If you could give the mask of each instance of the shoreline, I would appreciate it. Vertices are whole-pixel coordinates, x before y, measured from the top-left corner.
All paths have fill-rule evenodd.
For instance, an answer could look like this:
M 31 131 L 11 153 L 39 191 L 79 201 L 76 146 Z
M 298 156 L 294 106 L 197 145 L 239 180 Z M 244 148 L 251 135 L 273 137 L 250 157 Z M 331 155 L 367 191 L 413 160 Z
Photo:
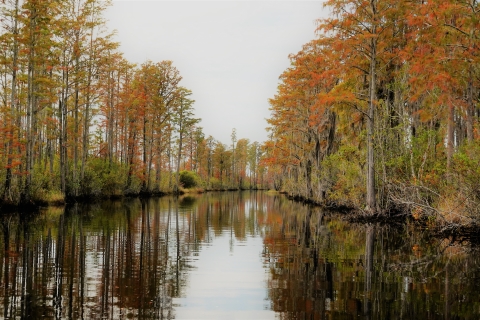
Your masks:
M 77 203 L 82 203 L 95 202 L 109 200 L 119 200 L 131 198 L 147 199 L 157 197 L 194 194 L 199 194 L 213 192 L 262 191 L 284 195 L 290 201 L 324 209 L 330 214 L 349 223 L 372 224 L 405 225 L 412 223 L 420 227 L 433 232 L 436 237 L 442 237 L 455 239 L 461 241 L 465 239 L 480 244 L 480 225 L 474 222 L 467 224 L 443 224 L 431 221 L 426 217 L 415 218 L 408 210 L 400 210 L 398 209 L 370 214 L 358 208 L 322 203 L 297 195 L 292 195 L 285 191 L 279 191 L 268 189 L 243 189 L 239 188 L 209 189 L 198 188 L 186 189 L 181 188 L 178 193 L 172 192 L 149 192 L 129 193 L 118 195 L 109 195 L 87 196 L 72 197 L 59 201 L 48 201 L 44 200 L 27 203 L 11 204 L 4 202 L 0 202 L 0 214 L 17 212 L 20 211 L 25 214 L 30 214 L 36 212 L 42 208 L 68 206 Z
M 246 191 L 268 191 L 268 189 L 254 188 L 244 188 L 207 189 L 199 188 L 183 189 L 182 187 L 178 192 L 170 191 L 157 191 L 147 192 L 129 193 L 113 195 L 97 195 L 85 196 L 69 197 L 52 201 L 46 200 L 39 200 L 27 202 L 21 202 L 17 204 L 9 203 L 4 201 L 0 201 L 0 213 L 13 212 L 20 210 L 36 211 L 41 208 L 50 207 L 56 207 L 67 206 L 76 203 L 85 203 L 89 201 L 118 200 L 129 198 L 139 198 L 143 199 L 148 198 L 168 196 L 172 195 L 199 194 L 210 192 L 223 192 Z
M 279 191 L 280 194 L 284 194 L 290 201 L 298 202 L 303 204 L 321 208 L 341 219 L 351 223 L 370 224 L 406 225 L 410 223 L 422 228 L 432 231 L 435 237 L 441 237 L 450 238 L 461 241 L 466 238 L 470 241 L 480 244 L 480 224 L 476 222 L 472 222 L 467 224 L 453 223 L 440 223 L 436 221 L 431 221 L 427 216 L 415 217 L 408 210 L 397 208 L 373 213 L 369 213 L 359 208 L 343 206 L 339 206 L 332 204 L 327 204 L 312 200 L 299 195 L 292 195 L 285 191 Z

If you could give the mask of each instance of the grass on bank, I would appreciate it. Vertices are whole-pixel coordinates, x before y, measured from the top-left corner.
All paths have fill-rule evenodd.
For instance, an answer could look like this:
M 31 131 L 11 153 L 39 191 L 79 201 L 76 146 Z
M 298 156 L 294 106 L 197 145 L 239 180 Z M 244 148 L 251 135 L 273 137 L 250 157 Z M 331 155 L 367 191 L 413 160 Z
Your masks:
M 55 191 L 54 190 L 47 192 L 46 196 L 44 200 L 49 206 L 57 206 L 64 205 L 65 203 L 65 198 L 63 193 L 59 191 Z

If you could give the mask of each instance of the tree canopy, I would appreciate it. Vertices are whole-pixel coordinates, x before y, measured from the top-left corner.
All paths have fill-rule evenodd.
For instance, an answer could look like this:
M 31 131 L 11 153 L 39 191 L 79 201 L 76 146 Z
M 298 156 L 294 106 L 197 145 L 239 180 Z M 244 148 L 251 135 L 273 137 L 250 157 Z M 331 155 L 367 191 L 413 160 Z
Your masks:
M 331 13 L 329 17 L 318 20 L 317 38 L 306 44 L 300 52 L 290 56 L 291 66 L 281 75 L 277 93 L 271 100 L 270 139 L 265 144 L 265 159 L 271 184 L 293 195 L 329 205 L 346 206 L 363 210 L 368 213 L 404 210 L 442 218 L 449 222 L 469 221 L 479 215 L 480 190 L 472 181 L 479 181 L 480 145 L 478 130 L 480 111 L 479 35 L 480 25 L 479 6 L 477 0 L 461 1 L 389 1 L 329 0 L 324 4 Z

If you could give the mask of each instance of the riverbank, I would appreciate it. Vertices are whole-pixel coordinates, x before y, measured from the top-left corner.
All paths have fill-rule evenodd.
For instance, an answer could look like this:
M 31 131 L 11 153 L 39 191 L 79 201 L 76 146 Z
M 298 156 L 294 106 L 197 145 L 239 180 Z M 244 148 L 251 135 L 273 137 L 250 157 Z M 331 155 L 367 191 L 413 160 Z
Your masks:
M 351 223 L 368 224 L 404 225 L 408 224 L 412 224 L 429 231 L 437 237 L 443 238 L 462 239 L 468 239 L 480 244 L 480 222 L 473 218 L 467 219 L 448 220 L 444 218 L 445 214 L 434 208 L 426 208 L 422 211 L 418 210 L 412 210 L 406 206 L 392 206 L 387 210 L 378 210 L 372 213 L 358 207 L 341 205 L 334 203 L 321 202 L 306 198 L 299 195 L 292 195 L 285 191 L 277 192 L 285 195 L 289 200 L 317 207 L 320 207 L 341 219 Z M 427 209 L 431 210 L 429 215 Z
M 171 195 L 200 194 L 210 192 L 235 192 L 247 190 L 265 191 L 268 194 L 281 194 L 291 201 L 315 207 L 319 207 L 343 220 L 353 223 L 368 224 L 377 224 L 398 225 L 413 224 L 421 228 L 427 229 L 434 233 L 440 237 L 454 237 L 459 238 L 464 237 L 471 238 L 476 234 L 480 234 L 480 224 L 472 219 L 469 223 L 458 223 L 448 222 L 436 216 L 422 215 L 416 214 L 406 208 L 397 207 L 393 209 L 370 213 L 357 207 L 341 205 L 334 203 L 323 203 L 316 201 L 297 195 L 292 195 L 285 191 L 279 191 L 256 188 L 211 188 L 191 187 L 193 188 L 181 188 L 176 192 L 172 190 L 168 191 L 159 191 L 128 193 L 121 194 L 69 197 L 65 198 L 60 193 L 50 192 L 43 199 L 15 204 L 4 202 L 0 202 L 0 210 L 2 213 L 19 211 L 36 211 L 41 208 L 48 207 L 60 207 L 76 203 L 87 203 L 96 202 L 104 200 L 110 200 L 130 198 L 147 198 L 161 197 Z
M 0 201 L 0 212 L 12 212 L 20 210 L 34 211 L 40 208 L 45 207 L 65 206 L 66 205 L 76 203 L 118 199 L 129 198 L 144 198 L 161 197 L 169 195 L 200 194 L 208 192 L 223 192 L 246 191 L 265 191 L 268 189 L 256 188 L 199 188 L 201 187 L 185 188 L 181 188 L 177 191 L 157 191 L 141 192 L 105 195 L 92 195 L 73 197 L 72 196 L 66 197 L 59 193 L 53 192 L 44 197 L 45 198 L 16 203 L 12 203 L 7 201 Z

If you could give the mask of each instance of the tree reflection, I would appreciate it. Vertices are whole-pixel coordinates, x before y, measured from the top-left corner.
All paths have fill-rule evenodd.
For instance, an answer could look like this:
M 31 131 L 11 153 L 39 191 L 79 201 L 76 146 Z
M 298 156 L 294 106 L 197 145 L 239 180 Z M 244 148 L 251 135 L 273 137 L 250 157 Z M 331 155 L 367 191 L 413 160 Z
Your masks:
M 480 295 L 479 286 L 473 279 L 478 279 L 480 259 L 475 249 L 425 236 L 424 232 L 407 225 L 396 227 L 368 225 L 353 225 L 324 214 L 320 209 L 277 200 L 270 205 L 266 222 L 264 259 L 270 270 L 269 295 L 273 309 L 279 313 L 281 319 L 477 319 Z
M 480 288 L 477 281 L 480 277 L 480 258 L 474 249 L 460 245 L 451 239 L 438 240 L 411 226 L 394 227 L 373 225 L 354 225 L 332 217 L 319 209 L 294 203 L 281 196 L 257 192 L 225 192 L 194 196 L 108 201 L 92 205 L 76 205 L 62 209 L 50 208 L 38 214 L 29 215 L 19 214 L 4 215 L 1 220 L 0 282 L 0 317 L 7 319 L 21 318 L 74 319 L 175 319 L 174 299 L 184 296 L 192 259 L 217 236 L 228 236 L 231 246 L 251 236 L 262 236 L 264 240 L 263 261 L 270 272 L 266 289 L 273 309 L 284 319 L 411 319 L 415 318 L 438 319 L 476 319 L 480 308 Z
M 38 214 L 26 217 L 21 214 L 12 214 L 1 219 L 2 244 L 0 271 L 2 275 L 2 316 L 6 319 L 20 318 L 119 319 L 131 318 L 142 319 L 174 319 L 173 298 L 182 297 L 190 267 L 187 258 L 200 250 L 202 244 L 210 242 L 212 237 L 229 232 L 234 239 L 243 240 L 247 232 L 254 231 L 254 217 L 245 214 L 245 201 L 238 192 L 208 196 L 167 197 L 159 199 L 137 199 L 120 202 L 108 201 L 99 204 L 82 206 L 77 204 L 63 209 L 50 208 Z

